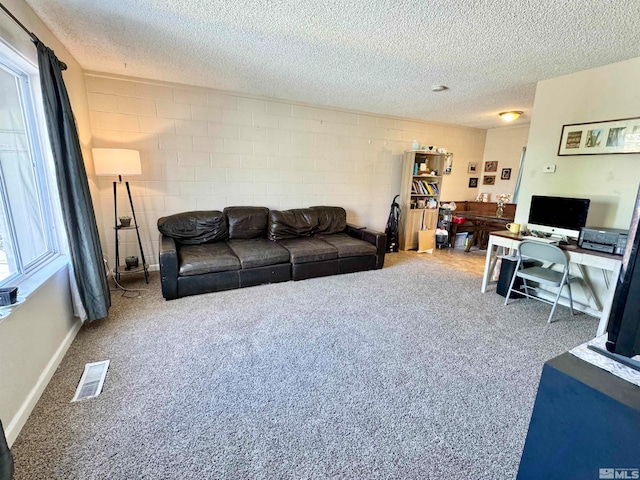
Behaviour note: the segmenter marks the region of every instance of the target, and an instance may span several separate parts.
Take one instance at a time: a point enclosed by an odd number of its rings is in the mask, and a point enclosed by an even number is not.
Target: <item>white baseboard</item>
[[[16,414],[6,427],[5,433],[9,447],[13,444],[41,396],[63,358],[76,336],[82,325],[80,320],[76,318],[76,322],[69,332],[52,357],[39,377],[37,382],[25,400]]]

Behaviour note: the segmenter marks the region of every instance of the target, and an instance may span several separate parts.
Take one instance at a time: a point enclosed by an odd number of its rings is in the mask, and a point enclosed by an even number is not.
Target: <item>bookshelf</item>
[[[423,230],[435,230],[438,219],[438,211],[446,153],[444,154],[427,150],[408,150],[404,152],[400,198],[402,212],[400,220],[400,250],[418,249],[418,231]]]

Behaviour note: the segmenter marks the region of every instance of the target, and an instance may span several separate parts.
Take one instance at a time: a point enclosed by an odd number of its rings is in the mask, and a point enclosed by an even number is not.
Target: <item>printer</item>
[[[622,255],[625,249],[628,235],[628,230],[617,229],[602,227],[594,227],[588,226],[582,228],[578,240],[578,246],[585,249],[614,254]]]

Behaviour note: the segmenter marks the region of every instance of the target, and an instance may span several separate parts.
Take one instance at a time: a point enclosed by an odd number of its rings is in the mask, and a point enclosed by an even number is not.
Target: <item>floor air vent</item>
[[[95,397],[101,393],[110,361],[109,359],[104,361],[85,364],[85,368],[75,393],[72,402],[78,401]]]

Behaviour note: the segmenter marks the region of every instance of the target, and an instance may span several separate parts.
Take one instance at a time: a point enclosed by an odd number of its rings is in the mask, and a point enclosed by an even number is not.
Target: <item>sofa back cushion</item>
[[[267,238],[268,218],[269,210],[264,207],[247,207],[239,206],[237,207],[227,207],[223,210],[228,222],[229,239],[242,239]]]
[[[227,238],[227,227],[226,218],[222,211],[191,211],[172,215],[160,218],[157,223],[158,229],[162,234],[175,239],[183,244],[192,245],[200,244],[224,240]]]
[[[318,214],[316,210],[306,208],[304,209],[294,209],[283,211],[271,210],[269,214],[269,238],[274,241],[289,238],[293,238],[312,235],[316,230],[318,225]]]
[[[341,207],[321,206],[309,207],[318,213],[318,225],[315,233],[329,235],[342,232],[346,226],[346,213],[345,209]]]

